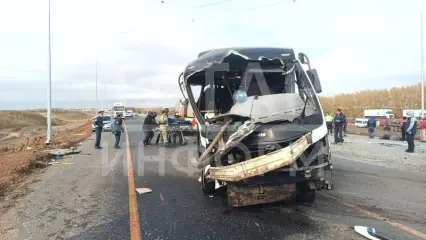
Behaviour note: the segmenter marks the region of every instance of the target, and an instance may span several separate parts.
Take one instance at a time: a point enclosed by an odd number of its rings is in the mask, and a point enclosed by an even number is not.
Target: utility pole
[[[104,105],[106,100],[106,85],[104,82],[103,87],[103,98],[102,105],[102,109],[104,109]]]
[[[51,36],[50,11],[50,0],[48,0],[48,69],[49,73],[48,78],[48,88],[47,109],[47,133],[45,145],[46,144],[48,145],[51,144],[51,137],[52,133],[51,132],[52,128],[51,111]]]
[[[98,69],[97,64],[97,60],[96,63],[96,68],[95,66],[96,76],[95,74],[96,78],[95,76],[96,80],[95,80],[96,82],[96,110],[95,110],[97,113],[98,109],[98,72],[97,67]]]
[[[424,101],[424,58],[423,41],[423,11],[421,14],[421,116],[422,118],[425,117]]]

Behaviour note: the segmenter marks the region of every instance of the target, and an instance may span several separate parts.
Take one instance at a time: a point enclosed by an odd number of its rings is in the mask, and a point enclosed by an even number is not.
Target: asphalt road
[[[143,133],[141,132],[142,118],[126,119],[130,151],[127,155],[125,139],[122,150],[112,149],[112,135],[104,132],[103,141],[104,150],[93,150],[93,139],[82,145],[83,154],[61,160],[75,164],[49,167],[46,172],[35,177],[40,181],[31,184],[26,195],[17,200],[15,206],[2,216],[0,224],[0,239],[130,239],[131,233],[138,232],[128,218],[133,211],[129,201],[128,163],[127,158],[131,156],[135,188],[152,188],[152,193],[136,194],[137,206],[135,213],[139,218],[138,230],[142,233],[142,239],[344,239],[364,239],[349,228],[354,225],[361,225],[375,227],[378,233],[392,239],[422,239],[426,230],[426,194],[424,190],[426,177],[416,173],[410,173],[395,169],[379,167],[369,164],[337,157],[333,157],[334,169],[334,189],[330,191],[320,191],[314,204],[302,205],[291,202],[231,209],[227,207],[223,191],[213,196],[205,195],[201,192],[197,170],[190,166],[188,159],[196,147],[190,140],[189,145],[170,148],[155,145],[146,147],[142,146]]]

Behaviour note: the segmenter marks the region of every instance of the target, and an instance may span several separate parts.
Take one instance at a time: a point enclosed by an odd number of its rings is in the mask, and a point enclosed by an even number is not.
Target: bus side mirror
[[[306,71],[309,77],[314,88],[316,93],[321,93],[322,91],[321,83],[319,79],[318,73],[317,73],[316,69],[311,69]]]

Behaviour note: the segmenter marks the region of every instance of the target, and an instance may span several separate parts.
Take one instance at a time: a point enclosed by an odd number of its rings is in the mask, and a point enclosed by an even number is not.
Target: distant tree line
[[[404,87],[397,87],[389,89],[377,90],[367,90],[354,93],[344,94],[339,94],[332,97],[320,97],[320,101],[324,112],[334,114],[334,113],[338,107],[344,112],[346,116],[354,118],[357,117],[362,117],[364,109],[393,109],[396,118],[402,118],[402,113],[403,109],[421,109],[421,84]]]

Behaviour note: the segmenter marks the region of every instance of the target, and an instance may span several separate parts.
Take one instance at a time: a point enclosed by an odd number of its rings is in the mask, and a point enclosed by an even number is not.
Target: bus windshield
[[[125,110],[124,106],[114,106],[113,109],[113,111],[124,111]]]

